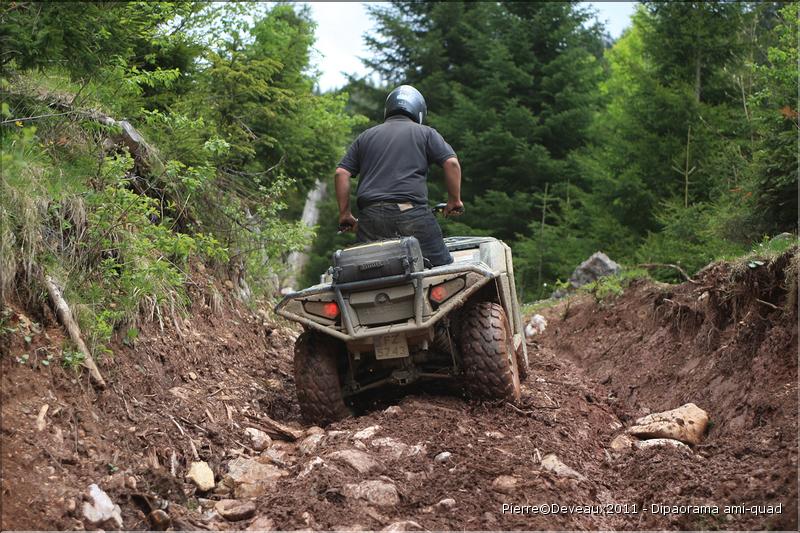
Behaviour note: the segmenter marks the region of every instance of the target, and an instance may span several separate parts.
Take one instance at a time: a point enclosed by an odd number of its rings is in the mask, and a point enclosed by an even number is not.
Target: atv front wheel
[[[298,338],[295,344],[294,369],[295,386],[300,409],[304,419],[309,423],[323,425],[351,416],[351,412],[344,402],[340,378],[339,365],[345,356],[344,346],[340,341],[306,330]]]
[[[519,400],[521,392],[517,358],[513,345],[512,337],[505,311],[501,305],[491,302],[479,302],[466,310],[462,316],[462,324],[460,345],[467,390],[471,396],[490,398],[504,398],[515,402]]]

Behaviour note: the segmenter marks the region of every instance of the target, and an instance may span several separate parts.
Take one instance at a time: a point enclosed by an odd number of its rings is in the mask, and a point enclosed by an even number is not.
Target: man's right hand
[[[463,202],[459,199],[450,199],[447,203],[444,212],[444,217],[458,216],[464,214],[464,206]]]
[[[349,212],[340,215],[338,223],[340,232],[345,232],[352,231],[354,234],[357,230],[358,220]]]

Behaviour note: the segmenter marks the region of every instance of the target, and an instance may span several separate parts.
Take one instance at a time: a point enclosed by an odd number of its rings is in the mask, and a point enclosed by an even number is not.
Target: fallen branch
[[[292,441],[298,440],[303,437],[304,432],[280,423],[265,415],[258,417],[252,415],[246,414],[246,416],[264,426],[263,430],[270,434]]]
[[[779,307],[772,303],[756,298],[756,301],[760,303],[768,306],[775,310],[780,310],[780,307]]]
[[[670,268],[674,269],[679,272],[686,281],[694,284],[698,283],[692,279],[680,266],[674,264],[654,263],[643,263],[636,266],[642,268],[650,269],[661,268]]]
[[[82,365],[89,370],[90,375],[96,385],[102,389],[106,388],[106,383],[99,370],[91,354],[87,348],[82,338],[80,328],[74,319],[71,311],[63,296],[63,292],[55,280],[48,275],[44,276],[44,282],[51,300],[56,311],[57,316],[66,329],[72,341],[84,356]]]

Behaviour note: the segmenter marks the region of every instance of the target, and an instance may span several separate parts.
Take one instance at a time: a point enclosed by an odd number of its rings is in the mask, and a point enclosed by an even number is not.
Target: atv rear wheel
[[[351,416],[351,412],[344,402],[340,377],[339,365],[345,356],[344,345],[338,340],[305,330],[298,338],[295,344],[294,367],[295,386],[298,400],[303,417],[308,423],[324,425]]]
[[[491,302],[479,302],[466,310],[462,316],[462,324],[460,345],[467,390],[471,396],[490,398],[504,398],[515,402],[519,400],[521,393],[518,366],[511,333],[505,311],[501,305]]]

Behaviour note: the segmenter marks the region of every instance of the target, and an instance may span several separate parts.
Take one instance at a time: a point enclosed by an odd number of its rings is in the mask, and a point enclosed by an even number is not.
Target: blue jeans
[[[441,229],[434,215],[429,207],[425,205],[417,205],[401,211],[397,203],[382,202],[373,204],[359,210],[357,238],[358,242],[368,242],[386,239],[409,236],[416,237],[420,244],[423,257],[429,260],[433,267],[453,263],[453,258],[444,244]]]

